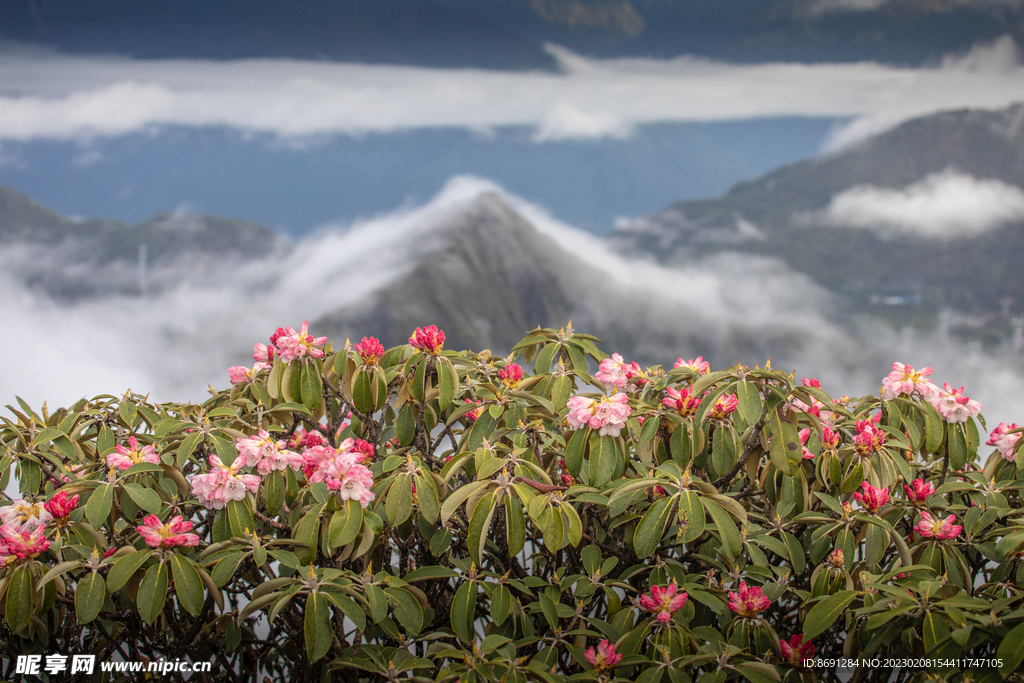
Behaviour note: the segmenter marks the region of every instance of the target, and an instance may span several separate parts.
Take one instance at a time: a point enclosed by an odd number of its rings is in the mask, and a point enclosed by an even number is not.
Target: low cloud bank
[[[919,181],[902,189],[881,188],[871,185],[856,186],[834,196],[824,214],[826,220],[834,225],[871,229],[890,236],[903,234],[938,239],[947,239],[977,236],[1013,221],[1024,221],[1024,190],[996,179],[978,179],[951,169],[941,173],[931,174]]]
[[[1000,108],[1024,99],[1024,73],[1014,41],[1006,37],[931,67],[901,68],[870,62],[848,64],[796,63],[734,64],[687,56],[666,60],[639,58],[591,59],[553,45],[548,48],[562,67],[558,73],[448,69],[302,61],[285,59],[211,60],[138,60],[116,57],[81,57],[7,46],[0,54],[0,140],[71,139],[121,135],[170,125],[226,127],[293,140],[328,135],[388,132],[427,127],[461,127],[479,131],[502,126],[532,126],[538,141],[628,136],[636,126],[660,122],[739,120],[759,117],[800,116],[851,118],[850,123],[837,129],[828,143],[830,148],[845,145],[913,117],[958,107]]]

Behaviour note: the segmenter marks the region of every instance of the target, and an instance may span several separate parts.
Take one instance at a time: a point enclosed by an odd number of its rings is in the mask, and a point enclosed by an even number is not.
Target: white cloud
[[[625,136],[638,125],[669,121],[703,121],[791,115],[849,117],[853,122],[834,133],[832,145],[842,145],[912,117],[944,109],[963,107],[1000,107],[1024,99],[1024,73],[1009,37],[975,50],[968,55],[923,68],[901,68],[874,63],[816,64],[783,63],[733,64],[689,57],[665,60],[633,58],[590,59],[553,46],[548,47],[560,65],[560,72],[517,72],[261,59],[229,61],[177,60],[137,60],[113,57],[82,57],[7,48],[0,55],[0,139],[77,138],[118,135],[167,125],[232,127],[248,134],[269,134],[292,140],[342,133],[386,132],[423,127],[460,127],[478,131],[509,125],[532,126],[538,140]]]
[[[916,5],[923,11],[948,11],[964,6],[962,0],[917,0],[818,0],[805,9],[805,14],[816,15],[832,12],[864,12],[878,10],[884,6],[892,4],[903,5]],[[1021,0],[971,0],[977,5],[1005,5],[1015,7],[1020,7]]]
[[[995,179],[978,179],[951,169],[940,173],[932,174],[902,189],[881,188],[871,185],[856,186],[834,196],[825,212],[825,220],[837,225],[873,229],[888,235],[905,234],[942,239],[976,236],[1012,221],[1024,220],[1024,190]]]

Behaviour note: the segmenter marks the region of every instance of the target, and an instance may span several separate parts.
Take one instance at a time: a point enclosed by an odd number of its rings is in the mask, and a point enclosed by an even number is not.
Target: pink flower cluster
[[[916,506],[924,505],[929,497],[935,494],[935,488],[933,484],[925,482],[924,480],[919,478],[914,480],[910,486],[904,485],[908,500]]]
[[[237,471],[244,465],[243,458],[236,459],[230,466],[226,466],[216,455],[211,455],[209,459],[210,471],[205,474],[194,475],[191,480],[193,492],[196,496],[199,503],[210,509],[224,509],[230,500],[244,500],[247,490],[255,493],[258,489],[261,479],[258,475],[248,474],[241,474]]]
[[[666,389],[667,398],[662,399],[663,405],[671,409],[675,409],[682,417],[688,417],[694,414],[701,402],[700,398],[693,395],[690,388],[683,388],[681,392],[672,387]]]
[[[815,648],[812,641],[803,642],[803,634],[796,634],[791,636],[788,642],[784,639],[780,639],[780,647],[783,660],[792,666],[803,668],[806,666],[805,661],[812,658],[815,652]]]
[[[799,399],[793,399],[790,404],[793,409],[807,413],[819,418],[825,426],[833,426],[836,417],[834,413],[823,409],[824,405],[817,399],[812,396],[810,405]],[[802,378],[802,386],[820,389],[821,387],[820,381],[815,378]]]
[[[1021,427],[1015,423],[1007,424],[1001,422],[990,434],[986,444],[990,446],[994,446],[1001,454],[1004,459],[1011,462],[1016,462],[1017,455],[1014,451],[1015,445],[1021,437],[1022,432],[1008,433]]]
[[[235,366],[228,368],[229,378],[232,384],[248,383],[252,382],[260,371],[270,366],[270,364],[265,362],[257,362],[250,368],[243,366]]]
[[[23,500],[14,500],[12,504],[8,506],[0,507],[0,522],[5,526],[18,531],[32,531],[37,528],[41,528],[52,519],[52,514],[47,510],[45,505],[37,502],[30,502]]]
[[[77,507],[80,496],[77,494],[69,499],[66,492],[62,490],[53,495],[44,505],[45,510],[51,515],[53,519],[59,526],[63,526],[66,522],[72,511]]]
[[[478,408],[471,410],[464,415],[469,421],[474,422],[478,419],[482,411],[482,408]],[[473,404],[482,405],[484,401],[480,400],[472,400],[469,398],[464,398],[466,404]]]
[[[875,512],[882,507],[888,502],[889,496],[888,486],[880,489],[876,488],[866,481],[862,483],[863,493],[857,492],[853,494],[854,498],[870,512]]]
[[[360,343],[354,344],[354,350],[360,355],[363,365],[376,365],[385,352],[384,348],[377,338],[373,337],[363,337]]]
[[[50,543],[45,537],[45,525],[39,525],[32,528],[18,527],[11,525],[5,524],[0,526],[0,568],[19,562],[23,562],[37,557],[49,548]]]
[[[183,516],[179,515],[172,518],[166,523],[162,523],[156,515],[149,515],[144,518],[142,525],[138,526],[137,530],[143,538],[148,546],[154,548],[171,548],[177,546],[183,546],[187,547],[196,546],[199,542],[199,535],[190,532],[193,527],[192,522],[184,520]]]
[[[674,368],[687,368],[701,375],[708,374],[710,367],[709,362],[703,360],[703,356],[699,356],[695,359],[687,360],[684,361],[680,356],[674,364]]]
[[[442,352],[445,339],[445,335],[443,331],[438,329],[436,325],[432,325],[422,328],[416,328],[413,334],[409,339],[409,345],[433,356],[437,356]]]
[[[373,475],[370,469],[360,463],[373,457],[374,450],[373,445],[361,440],[349,438],[342,442],[338,449],[325,445],[310,448],[303,452],[303,470],[310,483],[323,482],[332,490],[336,492],[341,500],[358,500],[364,508],[375,499],[375,494],[370,490],[373,485]]]
[[[811,431],[810,428],[805,428],[799,431],[799,436],[802,447],[802,455],[803,459],[813,459],[816,455],[807,448],[806,444],[809,439]]]
[[[115,452],[107,454],[107,467],[122,470],[126,470],[137,464],[144,462],[154,464],[159,464],[160,460],[159,456],[152,445],[148,445],[140,447],[135,437],[131,436],[128,440],[128,447],[120,445],[115,447]]]
[[[872,452],[881,448],[884,444],[886,437],[886,433],[877,425],[880,415],[876,415],[873,419],[856,421],[856,435],[854,439],[854,445],[857,452],[862,456],[867,457]]]
[[[575,429],[586,426],[599,430],[601,436],[618,436],[631,412],[631,408],[627,404],[628,396],[623,393],[617,393],[609,397],[602,397],[599,401],[580,396],[571,397],[567,403],[569,412],[566,418],[570,426]]]
[[[602,671],[606,669],[612,668],[622,659],[623,655],[616,652],[614,644],[605,639],[598,644],[596,651],[594,647],[588,648],[584,654],[585,661],[597,670]]]
[[[930,399],[931,403],[947,423],[963,423],[979,414],[982,406],[979,402],[963,395],[964,387],[955,390],[946,382],[943,389]]]
[[[739,591],[731,591],[727,594],[729,598],[728,607],[742,618],[751,618],[755,617],[770,606],[771,602],[767,596],[763,595],[761,587],[755,586],[748,587],[745,581],[740,581]]]
[[[282,471],[290,467],[298,471],[303,465],[303,457],[299,453],[287,450],[288,444],[285,440],[278,440],[273,437],[265,430],[260,430],[256,437],[238,438],[235,445],[244,466],[249,467],[255,467],[259,474],[265,476],[274,471]]]
[[[737,407],[739,402],[736,394],[730,394],[732,395],[720,397],[708,411],[708,417],[715,419],[728,419],[730,415],[734,412]]]
[[[619,353],[615,353],[610,357],[601,361],[597,372],[593,377],[603,383],[608,392],[614,388],[621,389],[626,387],[630,380],[636,377],[642,377],[644,373],[641,368],[635,361],[627,364]]]
[[[523,369],[516,363],[512,362],[507,364],[504,368],[499,371],[499,377],[504,385],[510,389],[516,389],[523,378]]]
[[[301,327],[298,331],[289,326],[285,328],[278,327],[271,336],[269,345],[258,343],[254,345],[253,359],[258,363],[252,370],[258,371],[257,366],[266,367],[274,361],[275,356],[279,356],[286,363],[307,356],[319,358],[324,355],[323,349],[316,348],[322,346],[328,341],[326,337],[314,337],[308,333],[308,322],[304,321]]]
[[[677,585],[674,581],[666,587],[652,586],[649,594],[641,595],[640,602],[641,607],[655,614],[658,621],[664,623],[670,621],[673,613],[682,608],[686,603],[688,595],[685,591],[677,594]]]
[[[914,530],[925,538],[933,538],[937,540],[949,540],[954,538],[960,534],[962,530],[963,526],[953,524],[955,521],[955,515],[950,515],[943,519],[932,516],[928,511],[921,511],[920,516],[920,521],[915,525]]]
[[[916,394],[929,401],[938,394],[938,388],[927,378],[934,372],[930,366],[917,371],[913,367],[894,361],[891,371],[882,382],[882,399],[887,400],[900,396],[911,396]]]

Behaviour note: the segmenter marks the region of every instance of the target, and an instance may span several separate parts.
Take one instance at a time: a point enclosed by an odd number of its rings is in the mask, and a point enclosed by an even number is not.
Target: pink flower
[[[51,497],[51,499],[45,503],[44,507],[52,516],[54,520],[62,523],[66,521],[70,514],[77,506],[80,496],[76,494],[72,498],[68,499],[66,491],[59,491]]]
[[[964,423],[970,418],[976,417],[980,412],[982,405],[978,402],[963,395],[964,387],[955,390],[946,382],[943,390],[939,391],[937,395],[931,398],[930,402],[944,420],[949,423]]]
[[[243,461],[243,466],[256,467],[259,474],[265,476],[274,471],[282,471],[290,467],[297,470],[303,465],[303,457],[298,453],[287,449],[288,442],[282,440],[278,440],[273,437],[265,430],[260,430],[256,437],[240,438],[236,439],[235,447]]]
[[[962,526],[952,524],[955,520],[955,515],[950,515],[943,519],[933,517],[928,511],[920,511],[920,520],[914,528],[923,538],[934,538],[937,540],[949,540],[954,538],[959,535],[962,530]]]
[[[669,408],[674,409],[683,417],[687,417],[693,415],[700,404],[700,399],[692,395],[690,388],[684,388],[681,392],[671,387],[666,388],[667,398],[662,399],[663,405]]]
[[[709,371],[709,362],[704,361],[703,356],[699,356],[695,359],[693,359],[684,361],[680,356],[674,364],[674,368],[687,368],[701,375],[707,374]]]
[[[257,363],[266,364],[272,364],[276,353],[276,349],[273,343],[269,346],[259,343],[255,343],[253,349],[253,358]]]
[[[810,428],[804,428],[799,433],[800,440],[803,447],[802,457],[805,459],[813,459],[816,455],[805,446],[810,436]]]
[[[1012,462],[1016,461],[1017,455],[1014,450],[1016,443],[1021,437],[1021,432],[1007,433],[1012,430],[1021,428],[1015,423],[1007,424],[1002,422],[990,433],[990,437],[986,443],[987,445],[994,446],[1002,455],[1005,460]]]
[[[337,492],[341,500],[355,499],[365,507],[376,498],[371,489],[373,485],[373,476],[371,471],[360,463],[373,456],[373,446],[365,441],[348,438],[336,449],[326,445],[308,449],[302,454],[305,462],[303,468],[309,483],[323,482],[332,490]]]
[[[308,322],[304,321],[298,332],[289,326],[285,329],[284,334],[279,336],[275,333],[276,338],[275,345],[282,360],[287,363],[297,359],[309,356],[318,358],[324,355],[323,350],[317,347],[324,345],[328,337],[314,337],[308,333]]]
[[[910,486],[904,485],[905,490],[908,498],[914,505],[924,505],[929,497],[935,494],[935,488],[933,484],[927,483],[921,478],[914,480]]]
[[[432,325],[422,328],[416,328],[413,334],[409,339],[410,345],[433,356],[437,356],[442,352],[445,339],[444,332],[438,329],[436,325]]]
[[[689,595],[685,592],[677,594],[677,586],[674,581],[666,587],[652,586],[649,595],[645,594],[640,599],[641,607],[655,614],[657,620],[664,623],[670,621],[672,614],[682,608],[686,602]]]
[[[598,367],[594,379],[604,384],[604,388],[609,391],[613,388],[622,389],[630,382],[630,371],[634,371],[634,375],[640,371],[640,367],[636,364],[628,365],[621,354],[612,353],[610,358],[605,358]]]
[[[729,600],[728,605],[735,613],[744,618],[751,618],[755,617],[770,606],[771,602],[768,597],[762,594],[762,589],[757,586],[748,587],[745,582],[741,580],[738,592],[732,591],[728,593]]]
[[[498,373],[504,385],[510,389],[516,389],[523,378],[523,370],[518,364],[513,362],[508,364]]]
[[[835,448],[839,445],[840,439],[840,434],[828,426],[823,426],[822,443],[823,447],[830,450]]]
[[[854,439],[854,446],[858,453],[866,458],[872,452],[879,449],[884,444],[886,436],[885,432],[876,426],[875,420],[859,420],[856,425],[856,435]]]
[[[865,481],[861,485],[864,493],[856,492],[853,495],[855,499],[871,512],[875,512],[887,503],[889,496],[888,487],[884,487],[880,489],[875,488],[869,482]]]
[[[144,539],[148,546],[154,548],[169,548],[177,546],[196,546],[199,542],[199,535],[192,533],[188,533],[193,527],[192,521],[184,521],[183,516],[177,515],[165,524],[155,514],[145,517],[142,525],[137,527],[137,530]]]
[[[112,546],[106,550],[102,553],[102,558],[105,559],[111,556],[117,552],[118,548],[113,546]]]
[[[118,445],[113,453],[107,454],[107,465],[113,469],[126,470],[137,464],[144,462],[154,464],[159,464],[160,460],[159,456],[152,445],[147,445],[140,448],[136,438],[132,435],[128,440],[128,447]]]
[[[354,344],[354,349],[360,356],[364,365],[376,365],[385,352],[384,348],[377,338],[371,337],[363,337],[361,343]]]
[[[738,398],[736,394],[730,394],[732,395],[720,397],[710,409],[708,415],[711,419],[727,419],[735,410],[738,405]]]
[[[597,647],[596,652],[594,647],[590,647],[585,651],[584,656],[585,661],[599,671],[614,667],[622,658],[622,655],[615,652],[615,646],[606,639],[601,641]]]
[[[288,442],[288,447],[293,449],[304,448],[308,448],[323,445],[326,441],[322,434],[318,431],[312,431],[307,433],[302,427],[298,427]]]
[[[805,661],[812,658],[815,652],[815,647],[811,641],[804,643],[802,634],[796,634],[791,636],[788,642],[784,639],[780,639],[780,645],[782,657],[789,664],[796,667],[805,667]]]
[[[30,529],[25,527],[18,528],[4,523],[0,528],[0,567],[18,561],[23,562],[37,557],[49,548],[50,543],[45,537],[45,529],[42,524]]]
[[[235,366],[228,368],[229,378],[232,384],[248,383],[254,380],[258,372],[269,366],[269,364],[257,362],[251,369],[244,366]]]
[[[472,410],[465,414],[465,416],[469,421],[474,422],[478,419],[482,411],[482,408],[478,408]],[[468,398],[465,398],[465,403],[470,404],[475,404],[482,405],[484,401],[480,400],[476,400],[474,401]]]
[[[911,396],[916,393],[925,399],[930,400],[938,393],[938,389],[927,377],[933,373],[931,366],[915,372],[914,367],[897,362],[893,362],[892,371],[882,382],[883,392],[883,399],[888,400],[901,395]]]
[[[0,507],[0,522],[16,531],[31,531],[38,527],[42,527],[52,519],[51,514],[44,505],[37,502],[30,502],[23,500],[14,500],[10,506]]]
[[[609,397],[603,397],[598,401],[579,396],[572,397],[568,401],[569,412],[566,418],[570,426],[576,429],[586,426],[600,430],[599,435],[618,436],[631,412],[630,408],[627,404],[628,396],[623,393],[617,393]]]
[[[802,385],[806,387],[810,387],[820,389],[821,387],[820,381],[815,378],[802,378]],[[813,651],[813,645],[812,648]]]
[[[191,480],[193,492],[196,496],[199,503],[210,509],[221,509],[225,508],[229,500],[241,500],[245,498],[247,490],[254,493],[258,490],[261,479],[258,475],[246,474],[239,474],[238,470],[244,465],[241,458],[237,459],[230,466],[226,466],[216,455],[211,455],[209,459],[210,471],[205,474],[194,475]]]
[[[845,563],[845,559],[844,552],[840,547],[831,551],[827,559],[829,565],[836,569],[840,569],[844,567]]]

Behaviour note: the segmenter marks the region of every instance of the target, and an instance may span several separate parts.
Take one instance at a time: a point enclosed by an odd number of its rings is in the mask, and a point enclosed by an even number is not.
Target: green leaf
[[[550,596],[545,592],[540,592],[538,601],[540,605],[543,616],[552,630],[557,628],[559,622],[556,605]]]
[[[499,585],[495,590],[490,603],[490,614],[495,625],[499,626],[504,623],[511,613],[513,600],[510,590],[505,585]]]
[[[371,414],[374,410],[375,405],[372,388],[373,376],[366,368],[361,368],[356,372],[353,383],[353,401],[357,410],[365,415]]]
[[[924,644],[924,655],[934,654],[940,643],[948,637],[950,630],[948,626],[942,618],[933,613],[929,613],[925,615],[922,627],[922,632]]]
[[[5,613],[7,622],[12,633],[17,634],[24,630],[29,626],[33,612],[33,604],[32,597],[34,592],[33,579],[29,566],[24,565],[15,569],[8,581],[6,598]]]
[[[412,476],[404,472],[396,476],[388,490],[385,502],[385,509],[391,526],[398,526],[412,515]]]
[[[191,614],[198,616],[204,600],[204,587],[198,573],[190,560],[182,555],[176,553],[171,555],[170,561],[174,583],[175,592],[182,607]]]
[[[705,509],[697,492],[688,490],[679,495],[679,503],[678,516],[683,529],[681,536],[676,540],[680,542],[687,543],[694,541],[704,532],[706,524]]]
[[[163,504],[158,494],[154,491],[139,484],[131,483],[125,483],[124,489],[131,499],[134,502],[141,508],[153,514],[157,514],[161,512],[163,508]]]
[[[103,606],[106,596],[106,586],[102,575],[95,571],[88,574],[77,582],[75,593],[75,608],[78,624],[87,624],[97,617]]]
[[[85,507],[85,515],[90,523],[95,529],[99,529],[108,518],[112,507],[114,491],[114,484],[102,484],[94,489]]]
[[[328,599],[319,593],[311,593],[307,598],[304,619],[304,635],[307,658],[310,663],[316,662],[324,656],[329,650],[333,640],[333,632],[330,622],[330,608]]]
[[[857,596],[857,591],[848,590],[839,592],[821,601],[813,606],[805,618],[803,630],[804,643],[826,631],[838,618]]]
[[[640,559],[650,556],[660,544],[668,522],[675,510],[675,497],[665,497],[654,502],[645,513],[638,524],[634,533],[634,550]]]
[[[128,427],[132,427],[137,419],[137,407],[131,401],[125,400],[120,403],[118,410],[119,415],[124,422]]]
[[[201,431],[196,431],[185,438],[180,445],[176,454],[176,464],[180,469],[195,450],[199,443],[203,440],[205,435]]]
[[[482,565],[484,548],[486,544],[487,537],[497,505],[494,493],[487,492],[480,500],[473,512],[466,538],[469,549],[470,556],[475,559],[478,566]]]
[[[732,559],[737,558],[742,551],[742,541],[740,533],[732,519],[722,506],[710,499],[705,499],[703,503],[704,507],[711,516],[721,537],[726,555]]]
[[[672,433],[670,441],[671,458],[684,467],[691,461],[692,444],[688,428],[685,424],[678,424]]]
[[[1004,636],[997,650],[997,658],[1002,660],[1000,672],[1004,680],[1012,673],[1017,671],[1024,657],[1024,622],[1018,624],[1008,633]]]
[[[581,472],[584,459],[584,453],[588,440],[589,428],[582,428],[574,431],[566,446],[565,453],[565,459],[567,468],[573,477],[579,477]]]
[[[507,497],[504,501],[506,516],[506,539],[510,556],[514,557],[522,551],[525,545],[526,535],[525,518],[522,505],[518,498]]]
[[[151,551],[147,550],[136,551],[121,557],[115,561],[108,572],[107,583],[107,590],[112,594],[122,588],[134,574],[145,562],[151,555]]]
[[[168,573],[166,565],[158,563],[148,567],[138,591],[137,603],[139,614],[147,624],[152,624],[162,611],[166,600],[168,588]]]
[[[405,630],[414,635],[418,634],[422,628],[423,622],[423,609],[418,601],[409,591],[399,588],[383,588],[384,591],[392,605],[395,619]]]
[[[944,436],[944,423],[941,417],[933,406],[927,402],[922,402],[919,407],[925,418],[925,433],[926,435],[924,448],[927,453],[937,453],[942,444]]]
[[[438,386],[439,390],[438,403],[438,407],[441,412],[447,410],[453,400],[457,384],[452,382],[457,382],[457,374],[453,380],[451,371],[451,367],[447,360],[439,357],[437,365]]]
[[[451,622],[454,633],[463,641],[467,643],[472,643],[474,639],[474,632],[475,610],[478,589],[475,581],[465,581],[457,590],[451,604]]]
[[[738,459],[735,436],[731,428],[727,426],[718,426],[714,432],[712,442],[712,463],[718,476],[723,476],[729,472]]]
[[[949,465],[951,470],[961,470],[967,462],[967,442],[962,427],[959,425],[950,425],[947,431],[947,444],[949,460]]]
[[[771,429],[770,455],[774,465],[785,475],[793,475],[797,464],[802,457],[802,450],[797,429],[787,420],[781,419],[780,410],[771,413],[769,422]]]
[[[250,535],[255,529],[253,514],[244,498],[243,500],[232,500],[228,501],[225,511],[227,515],[231,534],[236,537],[244,538]]]
[[[590,440],[590,453],[589,466],[590,486],[599,487],[609,482],[614,474],[617,462],[620,458],[618,444],[615,438],[610,436],[593,436]]]
[[[287,484],[284,476],[282,472],[276,471],[270,473],[263,481],[265,489],[265,497],[267,512],[268,516],[274,517],[280,512],[285,496]]]
[[[870,524],[867,529],[865,543],[865,558],[866,564],[870,567],[878,565],[881,561],[884,555],[887,545],[888,534],[884,529],[874,524]]]
[[[347,500],[344,510],[338,510],[332,517],[328,530],[329,541],[332,548],[342,548],[357,538],[362,527],[362,506],[354,500]]]
[[[416,420],[415,409],[412,403],[407,403],[399,412],[395,424],[396,436],[399,440],[400,445],[405,446],[410,445],[415,437]]]

